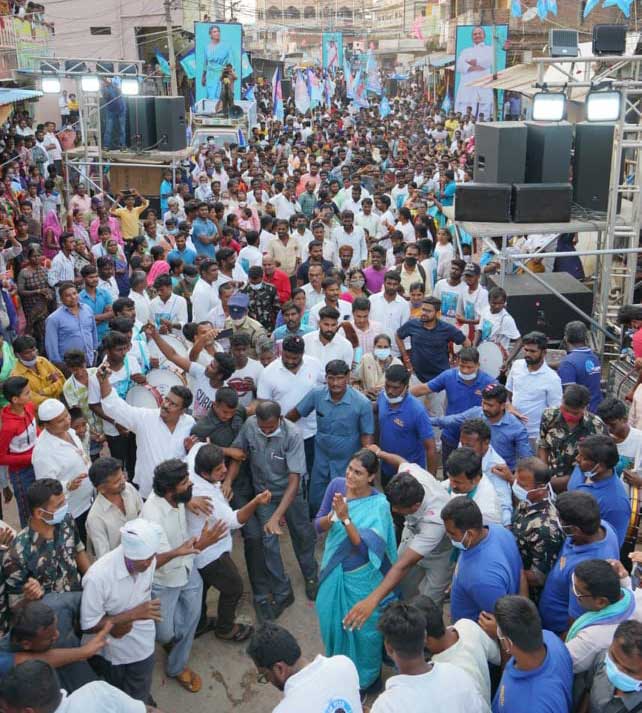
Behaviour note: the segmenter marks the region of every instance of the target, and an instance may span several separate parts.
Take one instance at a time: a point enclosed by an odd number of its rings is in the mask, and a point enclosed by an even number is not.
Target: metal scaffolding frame
[[[607,214],[595,215],[595,221],[588,215],[565,224],[472,223],[460,222],[461,227],[472,235],[482,239],[484,243],[500,260],[502,283],[508,261],[516,264],[551,293],[570,307],[592,326],[594,345],[600,356],[619,356],[620,337],[613,321],[619,307],[633,301],[637,259],[642,250],[640,243],[642,214],[642,56],[592,56],[571,58],[537,58],[532,61],[537,64],[537,89],[565,91],[569,99],[574,99],[573,89],[593,89],[609,87],[622,94],[622,107],[619,120],[615,122]],[[594,256],[597,260],[593,286],[593,314],[586,314],[527,267],[525,261],[534,257],[554,258],[568,256]],[[595,249],[569,253],[542,250],[532,254],[509,253],[507,239],[512,236],[554,232],[558,233],[597,232],[597,243]],[[576,80],[576,64],[590,66],[595,72],[590,80]],[[565,81],[544,81],[546,70],[552,65],[565,77]],[[625,157],[634,170],[620,182]],[[630,210],[622,214],[620,206],[625,195],[629,200]],[[503,236],[500,250],[489,237]]]

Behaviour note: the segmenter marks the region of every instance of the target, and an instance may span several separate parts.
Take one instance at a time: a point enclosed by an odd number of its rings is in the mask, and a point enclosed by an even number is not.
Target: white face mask
[[[249,286],[254,290],[260,290],[263,285],[263,283],[261,282],[257,284],[253,283],[249,283]]]
[[[468,374],[463,373],[461,370],[458,370],[458,375],[462,380],[467,381],[472,381],[476,379],[477,377],[477,373],[476,371]]]
[[[238,327],[239,326],[243,325],[246,319],[246,316],[243,316],[243,317],[235,319],[231,317],[231,321],[233,325]]]
[[[270,439],[268,438],[274,437],[280,434],[281,432],[281,427],[279,426],[275,431],[269,434],[265,433],[262,429],[259,428],[259,430],[264,437]]]

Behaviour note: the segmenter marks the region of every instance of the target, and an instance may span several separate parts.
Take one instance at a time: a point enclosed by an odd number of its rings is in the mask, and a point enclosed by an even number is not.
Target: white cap
[[[38,408],[38,417],[41,422],[47,422],[53,420],[65,411],[65,407],[61,400],[49,398],[42,402]]]
[[[159,525],[141,518],[138,518],[127,523],[120,529],[121,535],[121,541],[124,553],[127,558],[131,560],[145,560],[150,558],[157,553],[160,545],[162,531]]]

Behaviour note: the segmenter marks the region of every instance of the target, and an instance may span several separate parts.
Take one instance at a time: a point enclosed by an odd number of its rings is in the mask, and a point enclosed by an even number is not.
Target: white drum
[[[184,378],[173,370],[166,368],[151,369],[146,376],[148,384],[156,389],[162,397],[166,396],[172,386],[184,386],[185,382]]]
[[[161,406],[162,401],[162,397],[159,391],[155,387],[150,385],[136,384],[130,388],[125,399],[129,405],[136,407],[155,409]]]
[[[480,370],[495,378],[499,376],[504,359],[503,354],[499,346],[492,342],[482,342],[477,348],[479,353],[480,361]]]
[[[183,340],[172,334],[161,335],[161,338],[175,350],[177,354],[187,359],[189,353],[189,349]],[[158,358],[160,368],[169,369],[176,371],[180,371],[178,367],[166,358],[158,348],[154,341],[149,341],[148,346],[151,358]]]

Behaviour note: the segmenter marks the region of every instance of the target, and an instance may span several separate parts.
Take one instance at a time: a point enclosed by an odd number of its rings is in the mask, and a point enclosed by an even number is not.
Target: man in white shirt
[[[74,260],[72,254],[75,243],[75,236],[71,233],[63,233],[60,238],[60,250],[53,259],[47,275],[47,279],[50,286],[55,288],[64,282],[74,282],[75,274]]]
[[[417,607],[400,602],[395,602],[386,608],[379,621],[378,628],[383,633],[386,652],[392,659],[399,674],[387,679],[385,690],[377,699],[371,709],[372,713],[405,713],[430,709],[452,713],[490,713],[490,706],[479,691],[473,678],[463,669],[450,663],[425,662],[424,649],[426,626],[426,619]]]
[[[539,438],[541,417],[545,409],[559,407],[562,399],[562,386],[559,374],[546,364],[545,360],[547,345],[547,336],[540,332],[531,332],[522,338],[522,349],[525,357],[514,362],[507,379],[506,387],[510,394],[512,407],[524,417],[531,447],[535,452],[535,441]]]
[[[345,245],[352,247],[353,251],[350,267],[363,267],[367,260],[368,254],[364,228],[354,225],[354,213],[349,210],[344,210],[341,215],[342,226],[334,229],[332,236],[336,244],[338,250]]]
[[[218,294],[217,281],[219,276],[218,265],[216,261],[212,259],[205,259],[199,265],[199,278],[194,287],[191,298],[192,310],[192,321],[199,322],[206,320],[208,315],[212,309],[215,309],[220,302]]]
[[[45,132],[43,140],[44,147],[47,151],[49,159],[49,162],[55,165],[58,175],[62,175],[62,148],[55,132],[55,122],[47,122],[45,125]]]
[[[297,201],[292,202],[290,195],[289,189],[281,183],[277,182],[274,187],[275,189],[275,194],[269,201],[270,204],[274,206],[275,213],[277,220],[289,220],[291,216],[300,211],[300,207]]]
[[[78,688],[70,694],[60,687],[61,682],[54,668],[44,661],[34,658],[21,663],[9,671],[0,684],[0,707],[8,713],[25,713],[29,711],[52,711],[52,713],[85,713],[90,710],[94,713],[144,713],[149,710],[141,700],[136,700],[117,688],[103,681],[93,681]]]
[[[368,238],[372,240],[377,239],[380,233],[380,218],[372,212],[373,203],[372,198],[363,198],[361,201],[360,211],[356,213],[355,224],[366,232]]]
[[[488,663],[499,666],[501,662],[500,651],[497,642],[489,637],[477,623],[469,619],[459,619],[453,626],[445,627],[442,612],[427,596],[419,595],[410,602],[421,611],[426,620],[426,647],[431,654],[431,660],[436,663],[450,663],[465,671],[473,678],[480,693],[486,702],[490,703],[491,686]]]
[[[308,270],[308,278],[309,282],[305,283],[302,288],[306,295],[306,309],[310,310],[318,304],[325,302],[325,293],[322,287],[324,276],[323,265],[311,264]]]
[[[201,677],[187,666],[200,614],[202,595],[202,581],[194,562],[194,555],[218,541],[226,530],[224,523],[217,523],[209,528],[206,523],[197,535],[190,537],[187,522],[185,505],[192,499],[192,489],[187,466],[181,459],[173,458],[156,465],[153,476],[153,491],[143,506],[141,517],[159,527],[162,532],[157,553],[164,553],[183,549],[184,554],[156,567],[152,587],[152,598],[160,602],[161,619],[156,624],[156,640],[165,645],[172,644],[166,663],[166,673],[168,677],[177,679],[181,686],[192,693],[197,693],[202,687]]]
[[[150,301],[150,312],[151,318],[160,330],[161,334],[167,334],[174,330],[180,332],[183,326],[188,320],[187,301],[181,296],[173,293],[171,277],[167,274],[163,274],[156,278],[154,283],[154,287],[157,291],[157,296]]]
[[[172,458],[182,458],[186,454],[184,443],[196,421],[186,413],[192,402],[192,394],[185,386],[173,386],[164,398],[159,409],[136,408],[130,405],[113,391],[109,380],[110,370],[104,365],[96,370],[101,392],[101,402],[104,413],[135,434],[137,439],[137,450],[134,483],[138,485],[141,496],[147,499],[152,489],[152,480],[154,468],[163,461]]]
[[[383,290],[369,298],[371,306],[370,319],[382,325],[384,332],[391,338],[393,354],[399,357],[399,352],[395,338],[397,330],[410,319],[410,303],[398,294],[398,290],[401,278],[398,272],[389,271],[385,273]]]
[[[154,622],[160,619],[160,602],[151,598],[153,576],[157,565],[164,564],[174,556],[180,556],[185,552],[158,554],[162,531],[154,524],[137,518],[121,528],[121,545],[95,562],[84,575],[80,617],[81,628],[85,634],[83,644],[109,622],[113,625],[101,655],[94,659],[102,677],[108,682],[134,698],[148,704],[152,702],[150,690],[154,665],[155,631]]]
[[[151,320],[151,302],[146,292],[146,274],[142,271],[138,270],[133,272],[130,281],[130,288],[129,298],[133,300],[135,304],[136,314],[136,320],[144,325]]]
[[[324,294],[324,300],[314,305],[310,310],[308,318],[308,325],[313,328],[318,328],[320,320],[320,311],[325,308],[330,308],[339,312],[339,321],[342,322],[351,318],[352,314],[352,306],[350,302],[340,299],[341,289],[337,277],[328,277],[323,279],[321,284]]]
[[[315,357],[320,361],[323,368],[331,361],[338,359],[344,361],[350,368],[353,361],[354,350],[351,344],[345,337],[338,333],[340,312],[332,307],[324,306],[318,313],[318,330],[304,335],[305,351],[307,355]]]
[[[306,345],[302,336],[288,336],[283,341],[281,358],[276,360],[266,367],[259,383],[257,394],[258,399],[276,401],[280,406],[283,413],[287,413],[297,405],[312,389],[325,383],[325,376],[322,363],[315,357],[304,353]],[[314,437],[316,433],[316,412],[307,415],[295,423],[303,438],[308,472],[311,472],[314,450]]]
[[[266,490],[255,496],[237,510],[232,509],[220,486],[228,473],[222,448],[210,443],[197,443],[188,454],[188,463],[192,463],[190,473],[194,497],[207,498],[213,511],[208,515],[191,511],[186,513],[189,532],[194,537],[201,537],[201,533],[210,526],[212,530],[218,530],[221,534],[219,539],[201,550],[194,560],[203,584],[203,594],[197,633],[208,631],[210,620],[207,616],[207,590],[211,587],[218,589],[219,593],[217,616],[215,620],[215,635],[222,640],[238,642],[246,640],[253,632],[252,626],[235,621],[236,610],[243,593],[243,584],[241,576],[231,556],[232,544],[232,531],[243,527],[254,514],[258,506],[268,504],[271,498],[271,492]]]
[[[270,622],[264,624],[254,633],[247,650],[255,665],[261,678],[283,692],[284,696],[280,703],[273,709],[273,713],[300,713],[304,710],[308,713],[325,713],[343,711],[347,713],[362,713],[358,674],[355,665],[347,656],[339,655],[328,657],[319,655],[311,662],[305,661],[297,641],[285,628]]]
[[[471,448],[463,447],[457,449],[451,453],[445,466],[445,473],[448,478],[441,483],[452,499],[462,495],[469,497],[477,504],[482,513],[484,524],[502,524],[502,515],[500,502],[492,483],[482,475],[481,457]]]

